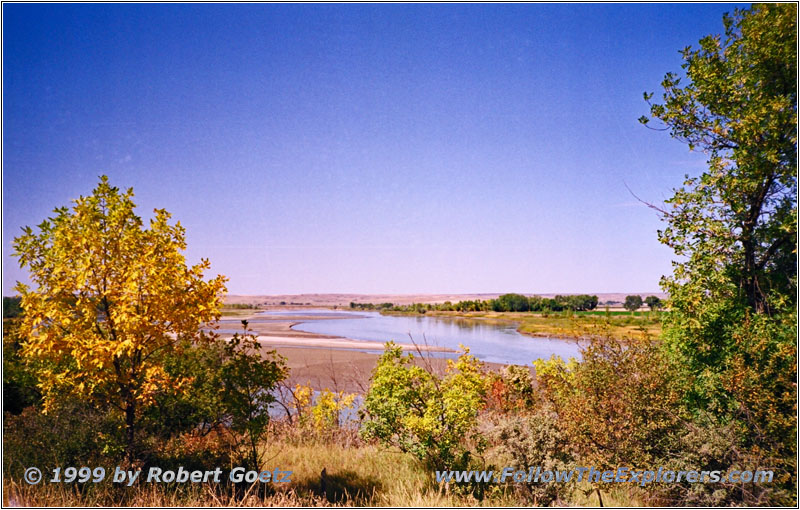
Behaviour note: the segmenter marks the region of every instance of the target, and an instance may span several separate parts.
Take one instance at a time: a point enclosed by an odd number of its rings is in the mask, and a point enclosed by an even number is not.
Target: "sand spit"
[[[266,322],[248,321],[248,328],[256,337],[259,342],[266,346],[341,349],[363,351],[383,351],[385,347],[385,342],[352,339],[348,338],[304,332],[292,329],[293,326],[302,322],[303,317],[293,317],[289,320],[278,320]],[[455,350],[445,347],[396,342],[404,351],[449,352],[456,352]],[[218,323],[219,327],[224,330],[220,334],[223,338],[232,336],[231,330],[236,330],[240,328],[241,319],[237,318]],[[318,317],[308,317],[314,320],[337,320],[337,317],[326,317],[322,319]]]

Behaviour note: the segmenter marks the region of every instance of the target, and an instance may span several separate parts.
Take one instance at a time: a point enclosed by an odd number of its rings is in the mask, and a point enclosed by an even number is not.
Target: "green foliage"
[[[71,399],[63,399],[51,413],[45,414],[38,408],[31,406],[27,407],[18,415],[5,415],[3,427],[3,474],[20,480],[25,468],[37,465],[46,475],[48,469],[66,466],[108,466],[112,458],[124,448],[124,435],[118,424],[109,413],[87,403]]]
[[[273,350],[267,352],[247,329],[247,321],[242,321],[244,326],[243,334],[236,334],[228,340],[210,336],[195,344],[185,343],[166,363],[167,370],[172,376],[184,378],[187,382],[184,387],[173,389],[166,388],[155,397],[155,405],[145,410],[150,424],[163,436],[192,431],[205,436],[213,431],[231,433],[230,441],[253,469],[261,468],[261,457],[258,445],[265,435],[270,418],[269,406],[276,401],[272,391],[288,374],[284,359]]]
[[[18,335],[18,319],[5,319],[3,329],[3,413],[8,412],[12,414],[20,414],[24,408],[38,403],[42,397],[37,385],[37,380],[34,371],[30,369],[22,353],[21,341]]]
[[[513,312],[522,312],[531,310],[529,300],[526,296],[519,294],[511,294],[505,294],[500,296],[495,300],[492,301],[492,308],[494,311]]]
[[[21,304],[21,297],[17,296],[10,297],[4,296],[3,299],[3,319],[8,319],[17,317],[23,314],[23,310]]]
[[[259,309],[259,305],[255,304],[241,303],[226,303],[222,305],[222,309],[245,310],[254,310]]]
[[[796,491],[797,475],[797,386],[797,321],[796,312],[776,319],[762,314],[749,314],[732,330],[733,346],[728,365],[721,374],[722,388],[731,398],[730,410],[719,420],[725,423],[731,422],[739,434],[735,460],[740,465],[752,464],[767,466],[776,472],[776,483],[770,487],[765,487],[745,496],[766,500],[775,505],[793,505],[797,502],[791,498]]]
[[[429,311],[446,311],[469,312],[485,311],[506,312],[542,312],[567,310],[580,311],[587,311],[594,310],[598,304],[598,297],[594,295],[558,295],[553,298],[544,298],[537,296],[528,297],[520,294],[508,293],[500,296],[496,299],[484,300],[467,300],[454,303],[447,301],[439,304],[427,303],[413,303],[409,305],[396,305],[388,302],[377,305],[370,303],[350,303],[350,308],[355,309],[418,313],[423,314]]]
[[[647,306],[653,311],[660,309],[662,305],[661,299],[656,296],[650,296],[646,297],[644,301]]]
[[[549,307],[554,310],[561,308],[576,311],[583,311],[594,310],[598,304],[598,297],[594,295],[574,295],[562,296],[558,295],[554,298],[556,305]]]
[[[245,435],[246,441],[250,448],[249,455],[250,466],[257,470],[261,468],[261,459],[258,449],[258,444],[265,433],[269,418],[269,405],[276,400],[271,392],[279,382],[287,376],[287,372],[283,358],[278,356],[275,351],[262,352],[262,347],[253,335],[236,335],[226,344],[224,352],[225,356],[220,372],[221,385],[221,400],[222,408],[231,421],[230,428],[235,432]]]
[[[797,187],[796,4],[760,4],[725,17],[725,37],[710,36],[700,40],[700,48],[683,50],[684,66],[689,83],[684,85],[676,75],[669,72],[664,81],[664,103],[651,105],[651,116],[662,121],[673,136],[709,153],[709,169],[698,177],[690,177],[667,203],[672,207],[663,214],[668,225],[658,236],[684,260],[675,264],[674,274],[661,282],[669,294],[671,313],[666,325],[666,344],[699,378],[695,394],[698,405],[724,406],[730,402],[718,376],[736,350],[734,331],[749,313],[765,313],[774,317],[796,308],[797,276]]]
[[[659,232],[660,241],[673,249],[681,262],[675,262],[673,276],[662,278],[662,286],[669,295],[670,312],[664,322],[664,351],[692,384],[682,400],[696,427],[725,431],[728,449],[719,461],[724,465],[768,466],[781,473],[780,480],[770,487],[758,486],[751,491],[727,486],[710,499],[700,494],[703,504],[742,502],[749,504],[796,505],[796,409],[797,183],[797,6],[793,4],[757,4],[724,17],[725,35],[703,37],[699,47],[682,50],[687,83],[672,72],[665,75],[663,104],[651,104],[651,117],[660,120],[672,136],[709,154],[708,169],[697,177],[689,177],[667,202],[669,210],[661,210],[668,227]],[[680,446],[691,455],[698,444],[690,442]]]
[[[481,407],[486,385],[481,370],[481,363],[464,348],[464,352],[455,362],[448,360],[446,372],[442,375],[436,375],[430,366],[423,367],[415,364],[416,359],[413,354],[403,355],[401,347],[389,341],[373,373],[370,388],[365,398],[362,436],[368,439],[377,439],[384,443],[412,453],[434,469],[462,469],[468,465],[471,453],[465,446],[465,441],[475,426],[478,413]]]
[[[681,79],[669,72],[664,81],[664,103],[651,105],[651,115],[663,122],[673,136],[707,152],[710,157],[708,170],[698,177],[689,178],[667,203],[673,207],[664,214],[669,225],[660,235],[661,241],[689,260],[677,264],[674,277],[663,280],[675,308],[691,315],[702,314],[703,300],[734,300],[758,312],[794,309],[796,282],[797,185],[796,4],[759,4],[748,10],[736,10],[733,15],[725,17],[725,37],[709,36],[700,41],[700,48],[687,47],[683,52],[684,66],[689,83],[681,87]]]
[[[625,309],[632,312],[638,310],[642,306],[643,302],[641,296],[637,295],[629,295],[625,297],[625,301],[623,305]]]

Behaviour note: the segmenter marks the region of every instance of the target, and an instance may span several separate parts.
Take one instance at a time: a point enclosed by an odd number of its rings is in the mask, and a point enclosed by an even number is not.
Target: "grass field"
[[[230,506],[272,507],[277,506],[358,506],[401,507],[518,506],[525,503],[515,492],[512,484],[491,485],[482,500],[463,492],[454,484],[449,487],[434,482],[434,473],[409,454],[360,441],[353,430],[341,430],[332,435],[303,437],[297,430],[285,429],[263,443],[262,450],[266,463],[264,469],[292,470],[291,483],[241,483],[233,492],[224,488],[222,484],[193,484],[137,483],[131,487],[104,482],[97,484],[51,484],[29,485],[20,480],[4,477],[4,506],[143,506],[152,507],[187,506],[191,507]],[[642,502],[634,491],[615,488],[602,494],[604,504],[612,506],[640,506]],[[597,494],[589,484],[577,484],[569,499],[560,503],[569,506],[598,506]],[[503,461],[490,456],[486,460],[491,463]],[[225,478],[229,468],[223,467]]]

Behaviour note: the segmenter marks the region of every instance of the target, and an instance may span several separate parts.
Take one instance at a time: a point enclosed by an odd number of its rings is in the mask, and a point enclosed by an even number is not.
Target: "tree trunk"
[[[135,422],[135,401],[129,400],[126,404],[125,412],[126,424],[126,457],[129,462],[134,462]]]
[[[763,296],[759,289],[755,253],[755,249],[753,241],[749,239],[743,240],[744,256],[744,280],[743,284],[744,288],[747,306],[757,313],[763,313],[765,310],[765,304]]]

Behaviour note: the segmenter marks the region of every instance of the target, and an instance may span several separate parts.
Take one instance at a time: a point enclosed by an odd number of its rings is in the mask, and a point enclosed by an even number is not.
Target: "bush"
[[[415,358],[413,354],[403,355],[401,347],[389,341],[373,373],[370,388],[365,398],[362,434],[365,439],[376,439],[387,445],[394,446],[405,452],[411,452],[433,469],[464,469],[468,466],[472,453],[467,445],[467,439],[474,431],[477,415],[483,404],[486,382],[481,372],[482,364],[464,348],[464,352],[457,361],[447,360],[447,369],[443,375],[436,374],[428,363],[423,367],[414,364]]]
[[[570,469],[575,465],[569,441],[551,404],[544,399],[541,390],[534,387],[530,369],[512,365],[490,375],[490,388],[487,398],[487,411],[481,419],[481,432],[493,447],[491,451],[502,459],[497,465],[513,467],[517,470],[526,470],[533,466],[546,470],[561,470]],[[563,503],[573,490],[575,484],[561,483],[525,483],[513,483],[518,495],[525,504],[541,506]]]
[[[21,297],[17,296],[9,297],[3,296],[3,319],[15,318],[23,314],[23,310],[21,304]]]
[[[17,332],[19,323],[14,319],[6,319],[4,323],[3,346],[3,413],[8,412],[12,414],[20,414],[24,408],[38,403],[41,399],[41,394],[37,386],[37,379],[21,354],[22,347]]]
[[[557,415],[551,410],[543,407],[538,409],[518,414],[495,416],[486,430],[486,436],[490,443],[495,445],[495,453],[507,460],[501,465],[527,471],[531,467],[539,467],[543,470],[569,470],[575,466],[567,436],[563,433]],[[549,506],[555,504],[564,504],[574,488],[574,484],[564,483],[548,483],[525,482],[514,484],[523,502],[535,506]]]
[[[165,388],[154,397],[154,404],[145,411],[150,431],[164,438],[191,432],[205,436],[211,431],[227,433],[235,451],[230,454],[249,464],[252,469],[259,469],[261,462],[258,444],[265,435],[269,421],[269,406],[276,400],[272,392],[288,373],[284,359],[273,351],[265,351],[247,328],[247,321],[243,321],[243,333],[228,339],[205,337],[199,343],[184,342],[166,362],[165,367],[170,375],[188,381],[182,388]]]
[[[305,385],[297,384],[291,392],[292,398],[288,405],[288,409],[294,411],[293,415],[296,425],[305,431],[317,434],[324,434],[335,431],[344,425],[342,421],[342,413],[353,410],[358,395],[344,392],[345,391],[334,392],[327,388],[319,392],[315,397],[313,388],[309,384]]]
[[[5,415],[3,433],[3,475],[20,480],[27,466],[37,466],[44,474],[56,467],[73,466],[111,466],[120,459],[124,446],[124,436],[111,414],[87,404],[71,400],[64,402],[47,414],[32,406],[26,408],[17,416]]]
[[[685,391],[684,383],[663,356],[657,345],[648,340],[633,340],[620,341],[604,336],[596,336],[583,352],[583,360],[566,363],[559,358],[536,362],[537,375],[545,396],[551,402],[558,417],[559,425],[582,464],[601,470],[614,470],[619,466],[655,466],[675,453],[674,449],[677,439],[684,430],[681,409],[681,398]]]
[[[491,372],[488,376],[488,387],[485,405],[487,410],[504,414],[522,411],[532,408],[538,399],[533,386],[533,379],[529,368],[515,365],[504,366],[500,372]]]

